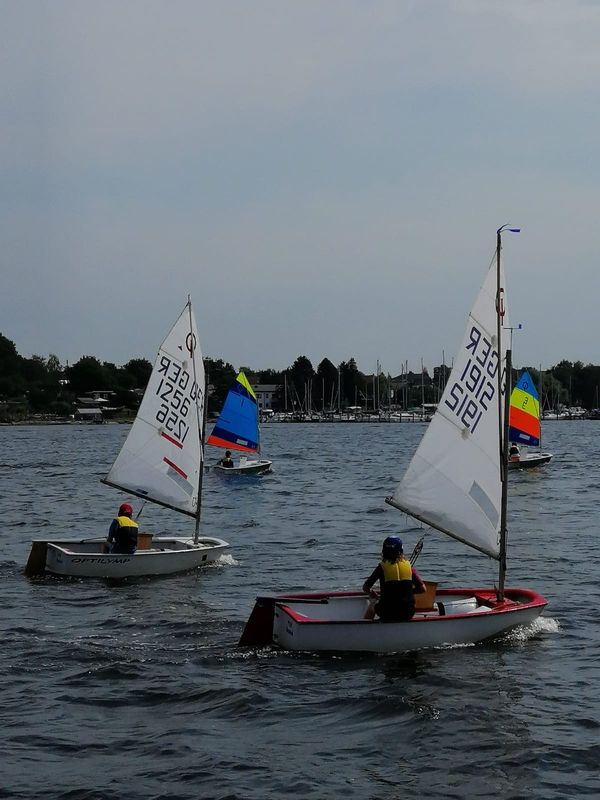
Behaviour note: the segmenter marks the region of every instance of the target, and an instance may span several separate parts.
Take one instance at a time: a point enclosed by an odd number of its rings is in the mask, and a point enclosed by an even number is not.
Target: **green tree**
[[[319,364],[317,368],[315,394],[319,407],[324,408],[332,408],[334,404],[338,386],[338,371],[334,364],[327,358],[324,358]]]
[[[123,367],[122,370],[126,373],[133,385],[133,388],[141,389],[145,389],[152,373],[152,364],[146,359],[140,358],[129,360]]]
[[[308,406],[311,386],[311,382],[315,373],[311,361],[304,355],[298,357],[288,371],[288,392],[291,393],[293,409],[297,411],[308,410]]]
[[[29,383],[43,383],[47,380],[48,373],[45,359],[41,356],[37,355],[33,355],[30,359],[21,359],[21,373]]]
[[[269,384],[280,385],[283,379],[283,372],[272,369],[264,369],[266,370],[261,370],[255,373],[256,381],[259,384]]]
[[[366,387],[367,381],[365,375],[358,370],[357,364],[354,358],[350,358],[347,362],[341,362],[339,366],[341,379],[341,403],[342,407],[352,405],[365,405],[367,397]]]
[[[209,389],[207,405],[207,413],[214,414],[219,413],[224,403],[227,394],[236,377],[236,372],[234,368],[231,364],[220,359],[205,358],[204,363]]]
[[[15,344],[0,333],[0,378],[5,378],[9,376],[15,376],[21,372],[22,357],[17,352]]]
[[[46,364],[47,371],[51,375],[57,375],[62,374],[63,370],[61,363],[57,356],[53,354],[49,354]]]
[[[96,390],[105,390],[111,388],[110,378],[111,368],[107,370],[103,364],[95,357],[91,356],[84,356],[76,363],[66,369],[66,373],[72,389],[77,395]]]

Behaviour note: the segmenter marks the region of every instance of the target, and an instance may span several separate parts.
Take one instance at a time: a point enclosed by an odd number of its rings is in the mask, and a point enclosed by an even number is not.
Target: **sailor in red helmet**
[[[109,529],[108,538],[111,553],[126,554],[132,554],[136,551],[138,536],[138,525],[132,518],[133,510],[131,505],[127,503],[123,503],[119,508],[118,515],[112,522]]]

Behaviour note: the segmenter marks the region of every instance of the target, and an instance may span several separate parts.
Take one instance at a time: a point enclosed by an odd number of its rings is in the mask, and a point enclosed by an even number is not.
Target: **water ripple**
[[[598,775],[600,704],[597,698],[600,588],[595,567],[600,551],[596,514],[600,492],[600,426],[590,422],[546,425],[544,445],[556,455],[548,469],[510,475],[510,585],[529,585],[546,595],[550,604],[543,618],[492,643],[393,656],[287,653],[272,648],[238,649],[237,640],[257,594],[281,591],[359,587],[377,561],[383,537],[401,532],[407,551],[424,535],[418,571],[446,586],[459,582],[486,585],[496,579],[495,563],[434,532],[429,532],[382,502],[404,471],[424,429],[419,425],[265,425],[263,451],[274,459],[274,473],[258,481],[225,481],[210,469],[206,474],[202,529],[232,542],[233,550],[209,568],[163,579],[118,582],[23,578],[30,538],[103,535],[121,497],[100,482],[124,438],[127,426],[48,426],[0,428],[6,470],[11,472],[11,493],[0,496],[2,601],[0,671],[3,689],[3,773],[0,797],[28,800],[176,800],[204,798],[266,800],[291,796],[306,800],[396,800],[400,797],[554,800],[600,795]],[[166,510],[145,506],[144,527],[189,536],[189,524]]]

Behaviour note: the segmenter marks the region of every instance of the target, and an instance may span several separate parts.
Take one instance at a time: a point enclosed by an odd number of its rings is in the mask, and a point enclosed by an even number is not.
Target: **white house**
[[[257,403],[260,410],[272,409],[272,402],[280,386],[275,384],[259,384],[252,386],[257,399]]]

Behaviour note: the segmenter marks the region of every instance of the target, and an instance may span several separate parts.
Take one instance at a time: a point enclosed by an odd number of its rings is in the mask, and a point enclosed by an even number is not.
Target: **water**
[[[600,499],[600,426],[593,421],[547,423],[544,446],[557,455],[551,465],[535,474],[511,475],[509,584],[533,587],[550,600],[545,616],[531,629],[491,644],[395,656],[291,654],[270,650],[242,651],[236,644],[256,594],[277,591],[358,588],[374,566],[384,536],[401,531],[408,551],[422,534],[400,513],[385,504],[424,430],[420,424],[267,425],[263,427],[264,453],[274,459],[274,474],[262,478],[205,476],[204,531],[227,539],[234,548],[222,563],[185,575],[113,585],[94,580],[26,579],[22,574],[32,538],[93,536],[105,531],[123,496],[99,483],[127,433],[123,426],[0,428],[1,603],[2,607],[0,662],[2,725],[0,736],[0,798],[82,800],[206,798],[361,798],[522,798],[546,800],[600,796],[599,606],[597,505]],[[430,533],[417,566],[423,576],[445,585],[490,584],[496,577],[495,563],[440,534]],[[189,533],[188,519],[147,504],[140,522],[153,531]]]

